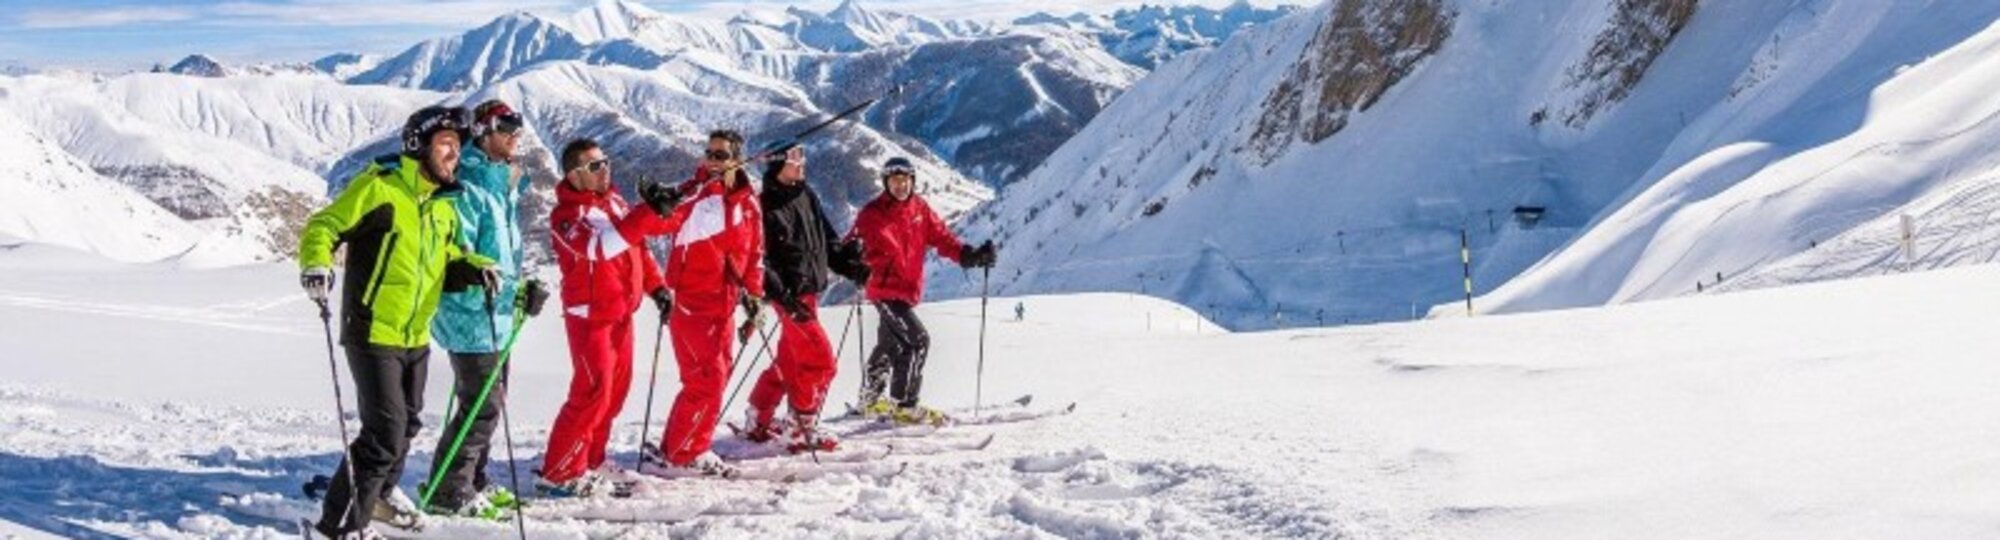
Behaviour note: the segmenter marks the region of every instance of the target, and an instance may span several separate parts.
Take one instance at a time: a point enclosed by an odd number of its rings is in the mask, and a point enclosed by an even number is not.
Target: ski
[[[822,424],[830,424],[838,422],[848,422],[868,420],[876,420],[869,417],[853,403],[843,403],[844,411],[841,415],[823,421]],[[980,410],[999,410],[1019,408],[1025,408],[1031,405],[1034,398],[1034,394],[1025,394],[1009,401],[985,407]],[[969,407],[940,410],[948,417],[960,414],[973,412],[973,408]]]
[[[842,439],[865,440],[892,438],[925,437],[953,427],[986,426],[1028,422],[1075,413],[1078,404],[1073,402],[1061,408],[1045,410],[1028,410],[1024,408],[1010,407],[1006,410],[986,414],[976,417],[947,417],[944,422],[936,424],[925,423],[903,424],[884,420],[867,423],[840,433]]]

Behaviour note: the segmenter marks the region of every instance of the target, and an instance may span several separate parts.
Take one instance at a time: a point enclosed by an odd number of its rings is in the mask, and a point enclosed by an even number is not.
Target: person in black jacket
[[[838,442],[832,435],[817,430],[817,420],[838,364],[824,328],[816,321],[819,294],[829,285],[828,273],[832,270],[857,283],[865,283],[868,271],[857,244],[843,243],[825,214],[818,196],[806,182],[804,150],[794,147],[782,159],[768,164],[759,203],[763,211],[766,292],[780,316],[781,332],[773,364],[762,373],[750,396],[744,437],[761,443],[786,435],[792,452],[836,450]],[[775,417],[780,400],[788,402],[792,413],[788,427],[780,424]]]

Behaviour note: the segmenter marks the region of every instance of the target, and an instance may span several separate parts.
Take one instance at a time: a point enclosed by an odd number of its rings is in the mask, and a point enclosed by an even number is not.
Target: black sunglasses
[[[706,156],[709,160],[716,161],[725,161],[733,158],[733,153],[726,150],[708,150]]]

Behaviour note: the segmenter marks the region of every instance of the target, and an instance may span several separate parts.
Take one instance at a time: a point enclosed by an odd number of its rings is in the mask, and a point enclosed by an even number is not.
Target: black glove
[[[997,262],[998,252],[998,245],[990,240],[986,240],[980,248],[982,268],[992,268]]]
[[[550,295],[540,280],[536,279],[528,279],[517,296],[517,307],[530,317],[535,317],[539,315]]]
[[[658,309],[660,314],[660,318],[662,322],[667,321],[673,309],[673,300],[671,295],[666,287],[660,287],[647,294],[653,301]]]
[[[997,260],[997,247],[989,240],[979,246],[967,250],[960,255],[960,265],[965,268],[991,268]]]
[[[680,190],[669,184],[662,182],[655,182],[638,187],[638,192],[644,202],[654,210],[658,215],[663,216],[669,215],[682,199],[683,195]]]
[[[861,245],[858,241],[848,241],[838,246],[829,258],[830,269],[845,279],[858,285],[867,283],[872,272],[863,259],[863,251]]]
[[[812,321],[814,315],[810,310],[806,309],[802,301],[798,297],[787,295],[775,297],[776,302],[783,307],[790,317],[796,322],[804,323]]]
[[[461,260],[449,263],[446,268],[443,289],[447,292],[464,292],[475,286],[485,287],[486,294],[490,296],[496,289],[500,276],[499,271],[495,268],[478,266],[470,262]]]

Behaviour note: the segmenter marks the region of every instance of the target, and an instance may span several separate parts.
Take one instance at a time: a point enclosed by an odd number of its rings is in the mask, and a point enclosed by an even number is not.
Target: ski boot
[[[879,397],[872,400],[866,401],[858,413],[864,419],[879,421],[893,418],[897,408],[895,402]]]
[[[738,433],[742,438],[751,442],[760,444],[767,443],[776,439],[786,431],[774,418],[767,421],[760,418],[762,415],[752,406],[746,410],[746,416],[744,426]]]
[[[902,425],[924,425],[941,426],[948,420],[942,412],[922,406],[895,407],[892,419],[895,423]]]
[[[839,443],[837,437],[830,433],[819,430],[817,416],[813,414],[800,413],[795,415],[789,434],[790,438],[788,449],[791,453],[822,452],[830,452],[838,449]]]
[[[669,478],[717,477],[722,478],[735,478],[740,474],[740,470],[723,460],[711,451],[703,453],[690,462],[682,464],[662,460],[642,463],[640,473]]]

